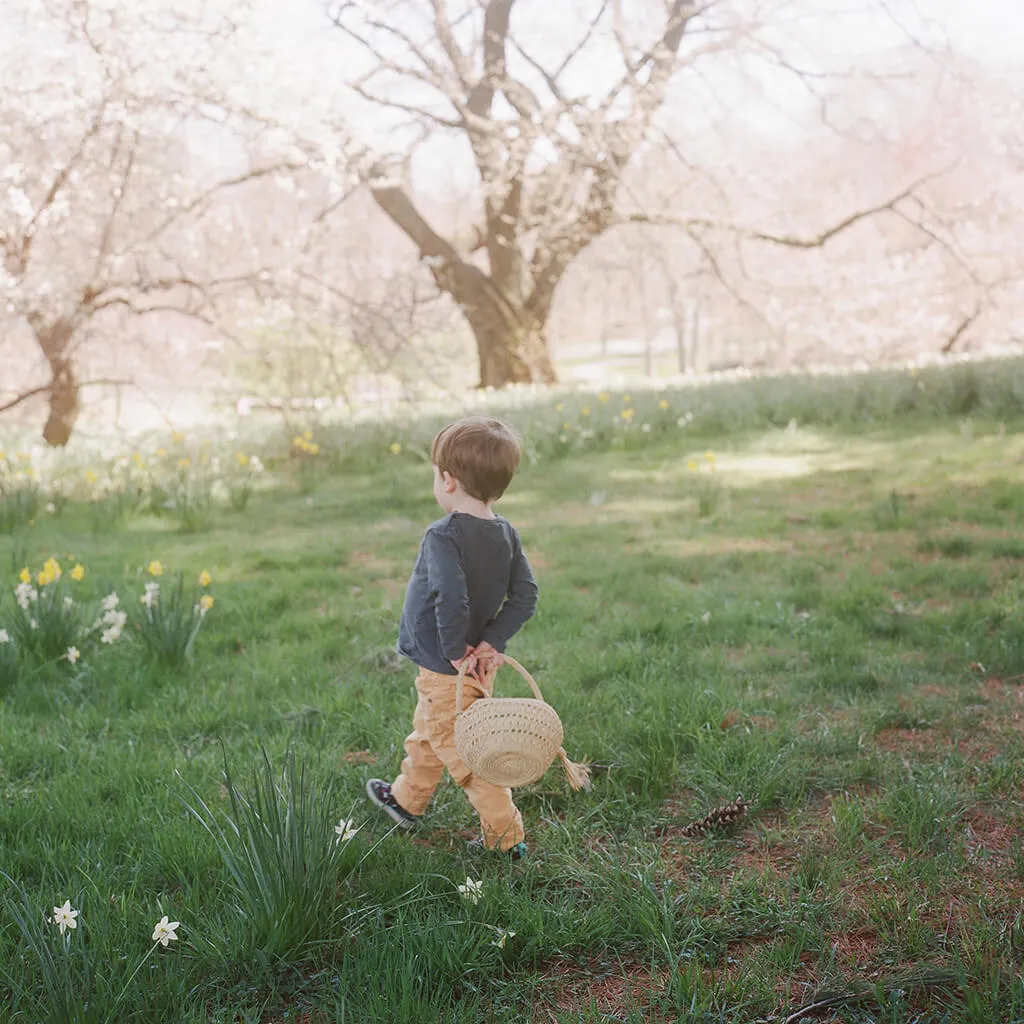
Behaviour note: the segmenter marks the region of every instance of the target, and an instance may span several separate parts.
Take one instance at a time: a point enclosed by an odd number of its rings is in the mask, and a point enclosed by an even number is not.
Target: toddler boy
[[[420,668],[416,681],[418,700],[400,774],[390,785],[379,778],[367,782],[367,796],[404,829],[417,825],[446,769],[462,788],[479,815],[483,837],[474,843],[519,859],[526,853],[522,820],[509,789],[498,787],[474,775],[457,755],[454,742],[456,707],[455,677],[465,661],[463,708],[492,693],[494,674],[508,641],[536,611],[537,587],[517,531],[504,517],[494,514],[492,506],[510,484],[520,462],[520,444],[508,427],[493,418],[469,417],[446,426],[433,442],[434,496],[446,515],[427,529],[408,585],[401,620],[397,650]]]

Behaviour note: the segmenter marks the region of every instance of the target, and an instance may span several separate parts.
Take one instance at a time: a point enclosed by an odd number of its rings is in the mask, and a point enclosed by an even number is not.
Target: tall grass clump
[[[339,823],[335,778],[318,778],[291,748],[277,771],[264,748],[246,790],[237,785],[225,758],[223,781],[228,806],[222,811],[214,810],[191,785],[185,783],[191,798],[185,801],[190,814],[214,841],[228,876],[228,897],[236,913],[245,920],[248,950],[260,950],[270,959],[295,957],[316,942],[336,936],[347,912],[336,896],[341,882],[359,865],[361,844],[355,841],[359,830],[344,818]]]

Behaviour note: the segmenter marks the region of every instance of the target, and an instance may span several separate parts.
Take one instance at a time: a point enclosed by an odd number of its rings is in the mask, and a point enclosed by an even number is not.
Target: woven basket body
[[[461,711],[462,677],[458,679],[457,710],[454,734],[456,749],[460,757],[473,773],[497,786],[512,788],[529,784],[541,778],[558,755],[563,739],[563,726],[555,710],[543,700],[535,682],[523,668],[511,659],[506,660],[530,682],[537,698],[480,698],[465,711]]]

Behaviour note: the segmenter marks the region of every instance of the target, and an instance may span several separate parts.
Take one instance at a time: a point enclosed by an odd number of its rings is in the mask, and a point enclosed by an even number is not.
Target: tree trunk
[[[470,320],[477,346],[480,368],[480,387],[499,387],[513,383],[553,384],[557,380],[542,328],[534,330],[518,329],[499,319],[484,323],[475,322]]]
[[[49,386],[49,414],[43,432],[44,439],[51,446],[62,447],[68,444],[81,410],[79,386],[72,359],[71,342],[74,332],[74,324],[68,317],[61,317],[51,323],[43,323],[40,318],[32,318],[31,322],[36,338],[50,369],[51,379]]]
[[[479,386],[499,388],[505,385],[519,383],[553,384],[557,379],[545,336],[546,317],[542,320],[513,305],[505,297],[493,297],[486,291],[474,288],[473,305],[463,303],[462,308],[476,341],[479,360],[480,376]]]

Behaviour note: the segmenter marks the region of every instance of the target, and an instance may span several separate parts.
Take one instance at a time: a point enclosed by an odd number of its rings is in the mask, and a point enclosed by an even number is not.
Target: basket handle
[[[538,700],[544,700],[538,685],[530,673],[515,659],[507,655],[503,655],[504,663],[515,669],[527,682]],[[456,684],[456,715],[462,714],[463,709],[463,683],[466,673],[466,661],[463,662],[459,669]]]

